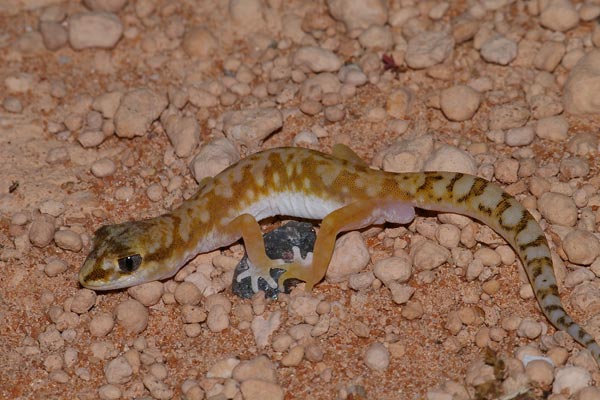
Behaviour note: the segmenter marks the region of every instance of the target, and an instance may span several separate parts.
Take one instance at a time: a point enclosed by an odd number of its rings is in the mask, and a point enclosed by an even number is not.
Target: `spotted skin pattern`
[[[513,197],[494,184],[476,176],[446,172],[392,173],[371,169],[346,146],[336,145],[331,155],[300,148],[277,148],[250,155],[214,177],[203,180],[197,193],[172,212],[150,219],[105,226],[96,231],[92,249],[79,273],[79,280],[84,287],[99,290],[118,289],[173,276],[180,268],[199,253],[211,251],[231,244],[243,238],[252,268],[237,279],[251,278],[253,288],[257,288],[258,279],[263,278],[272,286],[291,278],[303,280],[308,291],[325,276],[338,233],[384,222],[407,223],[414,217],[414,207],[431,210],[463,214],[479,220],[494,229],[515,249],[524,266],[542,311],[555,327],[566,331],[577,341],[588,349],[600,365],[600,347],[591,335],[572,320],[561,304],[547,240],[541,228],[530,213]],[[303,260],[296,251],[296,259],[290,263],[269,259],[265,253],[261,230],[257,221],[275,215],[281,215],[322,220],[313,253]],[[275,267],[286,270],[277,283],[270,278],[269,270]]]

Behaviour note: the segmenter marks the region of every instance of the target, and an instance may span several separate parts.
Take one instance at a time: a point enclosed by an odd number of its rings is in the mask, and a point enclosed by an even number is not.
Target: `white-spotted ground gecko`
[[[438,172],[393,173],[372,169],[347,147],[336,144],[331,155],[301,148],[277,148],[253,154],[232,165],[213,178],[203,179],[196,194],[173,211],[154,218],[100,227],[95,235],[92,249],[79,273],[80,283],[85,287],[96,290],[116,289],[171,277],[184,265],[199,253],[211,251],[243,239],[252,267],[238,276],[238,280],[250,277],[253,290],[258,291],[258,279],[263,279],[273,288],[291,278],[304,281],[306,290],[311,290],[325,275],[338,233],[385,222],[406,224],[414,218],[414,207],[430,210],[463,214],[481,221],[495,230],[515,249],[524,266],[542,311],[555,327],[566,331],[577,341],[587,348],[600,366],[600,347],[593,338],[567,314],[560,301],[548,243],[541,228],[532,215],[513,197],[496,185],[478,177],[460,173]],[[295,250],[295,261],[288,263],[266,257],[261,230],[257,221],[276,215],[322,220],[313,252],[303,260]],[[276,283],[270,275],[272,267],[286,270]]]

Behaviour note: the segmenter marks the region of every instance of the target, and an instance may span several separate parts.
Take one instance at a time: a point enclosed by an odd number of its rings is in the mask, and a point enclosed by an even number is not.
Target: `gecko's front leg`
[[[258,281],[261,277],[271,288],[277,288],[277,282],[270,276],[270,270],[274,268],[279,268],[286,262],[281,259],[271,259],[266,255],[263,236],[259,225],[255,218],[249,214],[242,214],[234,219],[225,227],[225,231],[234,236],[242,236],[248,257],[248,262],[249,268],[238,275],[237,278],[238,283],[244,279],[250,277],[252,289],[255,293],[259,291],[259,286]]]

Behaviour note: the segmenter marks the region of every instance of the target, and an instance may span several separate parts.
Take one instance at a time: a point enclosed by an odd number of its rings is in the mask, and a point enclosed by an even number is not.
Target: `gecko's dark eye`
[[[123,272],[130,273],[138,269],[142,262],[142,256],[138,254],[128,256],[118,259],[119,269]]]

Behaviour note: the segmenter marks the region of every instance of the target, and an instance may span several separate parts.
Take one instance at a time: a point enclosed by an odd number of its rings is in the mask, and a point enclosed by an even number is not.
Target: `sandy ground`
[[[518,58],[503,65],[482,60],[472,38],[450,46],[453,53],[431,67],[417,68],[381,61],[384,54],[402,62],[404,48],[396,41],[389,49],[365,49],[342,21],[332,19],[325,2],[264,2],[262,27],[242,26],[248,21],[234,18],[225,2],[130,2],[114,13],[125,27],[117,43],[108,48],[74,49],[74,37],[50,51],[39,33],[41,19],[55,20],[64,28],[72,15],[90,10],[81,3],[41,1],[10,2],[0,8],[0,79],[3,84],[0,118],[0,383],[1,398],[183,398],[239,399],[278,398],[346,399],[480,398],[543,398],[553,391],[551,380],[538,383],[526,372],[514,353],[527,344],[545,351],[558,344],[571,351],[561,359],[589,371],[588,387],[600,382],[600,372],[589,356],[577,355],[580,347],[556,332],[539,310],[517,262],[486,268],[489,276],[467,281],[464,269],[449,261],[427,274],[416,271],[406,284],[416,290],[408,304],[395,304],[388,289],[376,279],[359,291],[347,283],[321,282],[308,297],[328,305],[331,322],[325,334],[315,337],[294,332],[314,320],[290,311],[289,305],[306,294],[299,290],[276,301],[242,300],[224,289],[222,294],[233,306],[225,330],[211,329],[201,322],[195,335],[185,334],[182,307],[172,300],[176,283],[165,282],[163,298],[150,307],[146,328],[134,334],[119,323],[102,336],[91,335],[90,323],[101,314],[113,315],[117,306],[132,297],[124,290],[98,293],[89,309],[73,313],[71,304],[82,292],[76,275],[87,254],[94,231],[102,225],[155,216],[175,206],[198,187],[189,165],[204,144],[224,135],[222,117],[228,111],[267,105],[283,111],[282,127],[262,138],[232,141],[243,156],[259,149],[291,145],[300,131],[311,131],[309,147],[327,152],[338,141],[349,145],[365,160],[380,168],[382,153],[399,140],[431,134],[435,150],[446,143],[471,154],[477,173],[490,179],[489,168],[499,168],[499,160],[534,160],[537,177],[560,165],[561,158],[575,155],[568,140],[583,132],[597,135],[600,119],[592,114],[578,117],[559,111],[569,123],[568,137],[549,140],[536,136],[526,144],[507,145],[504,126],[490,134],[490,112],[497,104],[532,104],[527,83],[554,79],[558,100],[569,70],[561,64],[547,72],[533,66],[533,61]],[[202,83],[242,78],[224,67],[248,65],[254,77],[236,90],[230,81],[213,106],[184,103],[178,111],[197,120],[199,137],[185,140],[184,156],[176,154],[158,115],[132,139],[116,133],[114,120],[92,109],[93,100],[106,93],[148,88],[177,104],[174,93]],[[276,100],[284,84],[299,85],[316,72],[284,61],[304,44],[325,44],[345,63],[359,63],[368,81],[343,95],[319,101],[325,109],[329,101],[344,113],[302,112],[314,106],[294,90],[288,99]],[[575,46],[574,37],[586,43],[596,23],[582,21],[564,34],[540,28],[538,15],[518,0],[495,10],[482,8],[475,31],[499,31],[521,43],[529,31],[539,32],[527,38],[538,47],[549,38]],[[264,354],[275,372],[275,391],[253,392],[234,377],[209,378],[206,371],[228,356],[251,361]],[[401,249],[406,250],[440,223],[435,213],[421,213],[401,238],[380,230],[363,233],[372,260],[365,269]],[[440,90],[462,83],[482,86],[480,79],[490,79],[476,112],[462,122],[450,121],[440,109]],[[588,275],[580,281],[598,285],[598,270],[567,263],[558,269],[565,305],[577,321],[591,321],[592,332],[600,333],[598,297],[591,296],[585,312],[570,303],[570,294],[577,290],[562,283],[585,268]],[[270,340],[265,348],[257,345],[249,324],[260,315],[282,315],[272,337],[292,336],[292,346],[304,346],[304,357],[288,366],[281,363],[290,348],[277,351]],[[456,24],[456,18],[469,13],[476,2],[427,2],[419,6],[414,29]],[[598,193],[598,148],[579,155],[590,168],[581,176],[547,174],[548,181],[575,190],[587,185],[591,198]],[[58,245],[50,232],[50,243],[32,244],[31,223],[49,220],[56,231],[67,229],[81,238],[81,246]],[[107,383],[107,364],[133,348],[141,362],[122,382]],[[375,342],[383,342],[392,358],[382,371],[365,364],[366,349]],[[307,37],[297,43],[284,35],[281,19],[286,12],[300,16]],[[529,175],[504,183],[534,210],[536,197],[529,192]],[[448,331],[448,315],[457,311],[483,316],[480,322],[464,323],[456,333]],[[100,114],[101,124],[94,130],[104,132],[99,144],[83,147],[80,136]],[[542,332],[531,340],[515,333],[514,320],[532,319]],[[543,223],[554,248],[566,260],[561,244],[565,230]],[[409,105],[397,111],[390,94],[401,88],[410,89]],[[497,357],[506,362],[485,386],[483,360],[490,366]],[[200,25],[211,37],[185,43],[185,33]],[[278,65],[298,72],[277,80],[266,70]],[[102,159],[110,159],[107,177],[91,170]],[[238,260],[244,252],[238,244],[221,252]],[[491,296],[482,289],[482,281],[493,279],[498,286]],[[582,204],[577,211],[597,216],[597,205]],[[55,274],[48,264],[58,258],[66,266]],[[390,16],[410,2],[390,2]],[[532,126],[544,116],[531,115],[525,122]],[[410,30],[393,27],[394,34],[409,36]],[[179,185],[171,193],[166,189],[175,176]],[[249,319],[245,319],[242,306],[252,306]],[[159,389],[147,381],[149,376],[160,382]],[[489,328],[500,334],[489,341]],[[152,201],[152,184],[160,195]],[[505,243],[495,237],[490,247]],[[479,241],[471,250],[489,246]],[[264,226],[270,229],[279,222],[275,220]],[[590,230],[597,233],[595,219]]]

